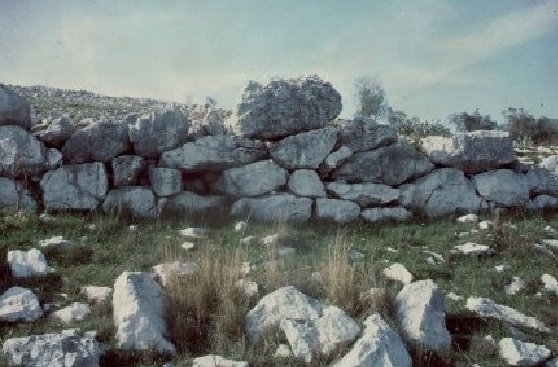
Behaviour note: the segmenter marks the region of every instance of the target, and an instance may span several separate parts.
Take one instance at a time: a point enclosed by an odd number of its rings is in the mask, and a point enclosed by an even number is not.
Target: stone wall
[[[207,137],[192,131],[190,121],[181,111],[168,111],[139,116],[131,115],[120,121],[101,120],[77,131],[68,118],[61,118],[40,129],[30,126],[29,104],[23,99],[0,84],[0,208],[55,211],[82,211],[101,210],[109,213],[145,218],[223,213],[266,221],[285,220],[304,222],[312,218],[337,222],[348,222],[361,218],[366,221],[404,220],[416,215],[434,217],[512,207],[537,210],[558,207],[558,181],[553,170],[523,167],[518,162],[510,140],[504,132],[480,131],[462,134],[453,138],[431,137],[422,139],[420,150],[399,140],[394,128],[364,119],[356,119],[339,126],[332,123],[341,110],[341,96],[332,86],[316,77],[293,80],[279,80],[263,85],[251,82],[247,87],[237,110],[239,132],[235,135],[223,129],[207,129]]]

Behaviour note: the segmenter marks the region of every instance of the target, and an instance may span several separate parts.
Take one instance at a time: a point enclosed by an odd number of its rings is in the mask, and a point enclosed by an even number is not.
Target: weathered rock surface
[[[399,293],[396,298],[397,318],[406,339],[428,349],[436,351],[449,350],[451,347],[451,336],[445,325],[445,297],[443,292],[431,279],[426,280],[422,280],[406,285]]]
[[[394,263],[388,267],[383,270],[383,273],[386,278],[393,280],[398,281],[406,285],[411,283],[413,279],[413,275],[407,270],[405,266],[399,263]]]
[[[261,141],[245,139],[233,136],[223,135],[200,138],[194,142],[187,143],[175,149],[164,152],[161,158],[160,165],[173,168],[178,168],[191,171],[204,170],[220,170],[252,163],[267,157],[267,151],[264,145]]]
[[[353,152],[349,147],[345,146],[341,146],[340,148],[334,151],[327,156],[323,165],[319,168],[323,168],[328,172],[336,168],[343,163],[352,156]]]
[[[117,329],[116,339],[119,347],[123,349],[142,350],[154,348],[161,352],[175,353],[175,347],[166,339],[167,333],[164,315],[165,305],[165,298],[161,286],[154,280],[154,273],[124,272],[115,280],[113,298],[113,310],[114,323]]]
[[[432,170],[434,166],[425,156],[413,148],[405,144],[401,143],[400,144],[384,147],[371,151],[357,153],[350,158],[335,171],[337,178],[358,182],[362,181],[374,183],[382,183],[388,185],[399,185],[411,179],[420,177]]]
[[[342,128],[340,132],[340,143],[350,148],[354,153],[373,150],[385,146],[393,144],[397,141],[397,132],[392,126],[388,125],[377,124],[374,120],[366,118],[355,118],[355,119],[347,122]]]
[[[0,321],[15,322],[20,320],[27,321],[34,321],[43,316],[43,312],[36,295],[28,289],[15,286],[8,289],[0,296]]]
[[[317,198],[316,201],[316,218],[324,220],[330,220],[339,223],[346,223],[357,219],[360,213],[360,209],[359,205],[351,201],[335,199]]]
[[[347,184],[340,182],[332,182],[327,185],[327,190],[341,199],[355,201],[362,207],[366,207],[374,205],[381,205],[396,202],[399,198],[400,192],[398,189],[394,189],[389,186],[380,184]]]
[[[540,166],[556,173],[558,173],[558,155],[550,155],[542,160],[540,164]]]
[[[551,351],[545,346],[532,343],[527,343],[516,339],[508,338],[503,338],[498,344],[498,351],[501,358],[505,360],[508,365],[515,366],[533,366],[538,365],[550,357]]]
[[[22,278],[36,276],[43,276],[53,271],[53,268],[49,267],[45,258],[41,251],[36,249],[32,249],[28,251],[14,250],[8,252],[7,261],[8,261],[12,275],[17,278]]]
[[[329,128],[314,130],[288,137],[274,144],[270,148],[270,153],[273,160],[283,167],[290,169],[317,169],[326,158],[332,150],[336,143],[338,131],[336,128],[330,127]]]
[[[384,208],[378,208],[362,209],[360,216],[366,221],[371,222],[392,221],[390,220],[399,221],[404,221],[410,219],[412,215],[408,210],[402,207],[388,207]]]
[[[458,134],[454,138],[432,137],[423,138],[421,141],[423,148],[430,159],[434,163],[455,168],[463,171],[466,173],[477,173],[492,169],[498,168],[515,162],[517,158],[513,149],[512,142],[507,133],[495,131],[475,131],[471,132]]]
[[[149,172],[151,184],[153,190],[157,195],[161,197],[170,196],[179,193],[183,188],[182,175],[180,169],[164,168],[152,168]]]
[[[474,183],[479,194],[485,199],[506,207],[522,206],[526,204],[529,199],[529,182],[525,176],[507,169],[500,169],[479,174],[474,177]]]
[[[247,367],[249,366],[248,362],[242,361],[236,361],[228,360],[220,356],[214,355],[207,355],[209,356],[198,357],[193,359],[192,367]]]
[[[253,138],[277,138],[324,127],[328,122],[336,118],[341,111],[341,95],[328,83],[323,81],[315,75],[304,78],[285,80],[275,80],[264,86],[255,82],[250,82],[243,93],[241,102],[237,107],[238,122],[243,135]]]
[[[527,203],[526,206],[527,209],[535,211],[554,208],[558,208],[558,198],[553,196],[545,195],[538,195]]]
[[[115,214],[119,216],[137,218],[157,218],[158,209],[155,197],[152,191],[143,187],[123,187],[116,189],[110,190],[105,199],[102,205],[103,209],[106,213]]]
[[[127,186],[133,186],[138,184],[140,175],[145,168],[145,162],[144,157],[132,155],[125,155],[116,157],[112,161],[113,177],[114,187]]]
[[[41,130],[36,133],[37,138],[44,142],[46,146],[50,147],[54,147],[59,149],[62,148],[66,141],[74,134],[75,130],[68,115],[64,115],[63,117],[54,119],[49,125],[46,129]]]
[[[103,164],[99,162],[95,163],[81,164],[63,166],[55,170],[47,172],[43,177],[40,184],[43,192],[43,198],[44,204],[47,209],[67,209],[90,210],[95,209],[104,198],[108,188],[108,181],[106,172]]]
[[[536,168],[528,170],[525,175],[528,181],[531,195],[543,195],[558,196],[558,177],[556,172],[549,170],[545,168]]]
[[[176,195],[166,198],[159,199],[158,203],[159,209],[159,215],[166,217],[181,216],[191,214],[210,213],[215,210],[222,210],[225,204],[225,196],[207,195],[199,195],[189,191],[182,191]]]
[[[61,334],[55,334],[33,335],[28,337],[8,339],[3,343],[3,351],[7,358],[9,366],[57,367],[99,367],[100,350],[98,342],[93,338],[86,336],[81,336],[76,333],[63,331]]]
[[[75,132],[65,143],[62,152],[64,158],[64,162],[71,163],[109,162],[114,158],[127,150],[129,144],[128,129],[126,124],[104,121],[99,121]]]
[[[4,177],[0,177],[0,209],[7,209],[22,210],[33,211],[37,209],[37,201],[32,197],[30,192],[24,187],[22,183]]]
[[[30,106],[26,99],[22,97],[4,85],[0,83],[0,126],[9,125],[13,125],[18,126],[26,130],[30,129],[32,124],[30,112]]]
[[[189,122],[182,112],[169,110],[162,113],[154,113],[142,116],[136,120],[135,124],[129,125],[129,133],[130,139],[134,144],[134,150],[137,155],[148,157],[156,157],[164,151],[172,149],[186,142],[189,126]]]
[[[551,330],[542,322],[533,317],[530,317],[510,307],[500,304],[496,304],[493,300],[485,298],[476,298],[472,297],[467,300],[467,309],[477,313],[479,316],[487,318],[492,318],[509,323],[514,326],[519,326],[534,329],[543,332],[548,332]]]
[[[312,197],[325,197],[326,193],[324,187],[324,186],[316,172],[312,170],[301,169],[295,171],[290,175],[288,183],[289,190],[295,194],[299,196]]]
[[[253,219],[266,222],[281,221],[305,222],[309,220],[311,216],[311,212],[312,200],[308,198],[299,198],[293,195],[287,194],[279,194],[277,195],[272,195],[260,198],[242,198],[235,202],[231,209],[231,215],[240,216],[249,216]]]
[[[230,195],[243,197],[248,196],[256,196],[271,192],[282,186],[286,185],[287,181],[287,171],[279,166],[271,160],[267,160],[249,164],[241,167],[228,169],[223,172],[217,185],[220,190]]]
[[[11,177],[15,177],[23,175],[27,175],[31,176],[39,174],[46,169],[48,165],[46,148],[44,144],[19,126],[0,126],[0,175]]]
[[[394,330],[376,313],[366,319],[364,323],[365,328],[361,336],[356,342],[351,349],[343,358],[333,365],[335,367],[412,367],[412,361],[398,333]]]
[[[463,172],[449,168],[445,168],[432,171],[427,176],[420,178],[413,183],[401,187],[401,204],[406,207],[411,208],[429,217],[437,217],[449,214],[476,212],[481,209],[482,201],[476,192],[475,185],[464,176]]]
[[[70,305],[53,313],[53,316],[59,319],[65,323],[69,323],[73,321],[79,321],[84,319],[91,311],[88,305],[83,303],[75,302]]]
[[[173,262],[160,264],[153,266],[153,270],[159,279],[162,286],[165,287],[169,284],[172,279],[177,279],[189,275],[196,273],[199,269],[199,265],[193,262],[185,262],[175,261]]]

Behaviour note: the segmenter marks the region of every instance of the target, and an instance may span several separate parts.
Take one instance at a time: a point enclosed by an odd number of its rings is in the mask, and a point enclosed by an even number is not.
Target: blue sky
[[[109,95],[143,96],[184,102],[188,96],[200,102],[207,96],[214,96],[223,107],[233,108],[248,80],[265,81],[272,77],[293,77],[315,73],[329,81],[339,90],[343,98],[343,117],[354,113],[354,81],[357,76],[368,75],[378,78],[384,86],[391,106],[426,119],[443,118],[453,112],[479,110],[500,120],[502,110],[510,106],[527,108],[532,114],[558,117],[558,0],[409,0],[405,1],[339,0],[220,0],[144,1],[132,0],[116,2],[109,0],[0,0],[0,81],[15,84],[41,84],[69,88],[83,88]]]

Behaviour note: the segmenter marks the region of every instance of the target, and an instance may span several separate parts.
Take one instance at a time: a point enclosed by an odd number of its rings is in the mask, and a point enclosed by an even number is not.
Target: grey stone
[[[178,193],[183,190],[182,174],[179,169],[165,168],[152,168],[149,172],[151,184],[153,190],[157,195],[161,197],[170,196]]]
[[[237,113],[240,129],[243,135],[253,138],[261,138],[265,139],[283,137],[305,131],[322,128],[329,122],[336,118],[341,111],[341,95],[328,83],[315,76],[310,77],[287,80],[275,80],[264,86],[254,82],[250,82],[243,93],[241,102],[237,107]]]
[[[558,155],[550,155],[542,160],[540,164],[540,166],[556,173],[558,173]]]
[[[29,191],[25,188],[21,182],[11,180],[11,179],[0,177],[0,209],[7,209],[20,210],[35,211],[37,208],[37,203]]]
[[[340,132],[340,143],[350,148],[355,153],[372,150],[395,143],[397,140],[397,132],[393,126],[378,124],[373,120],[368,118],[355,118],[355,119],[347,122],[342,128]]]
[[[69,116],[65,115],[63,117],[54,119],[48,126],[46,129],[41,130],[36,133],[36,135],[40,140],[44,142],[46,146],[58,148],[62,148],[65,142],[72,136],[75,131],[75,129],[71,122]]]
[[[455,168],[463,171],[466,173],[477,173],[497,168],[514,163],[517,159],[508,133],[496,131],[486,131],[481,130],[472,132],[457,134],[455,138],[429,137],[421,139],[422,146],[428,156],[434,163]]]
[[[538,195],[531,200],[526,204],[526,208],[530,210],[537,211],[548,209],[558,208],[558,198],[553,196],[545,195]]]
[[[9,126],[0,126],[0,175],[11,177],[15,177],[24,175],[29,176],[37,175],[43,172],[47,167],[47,151],[43,143],[38,140],[32,135],[20,127],[7,125]]]
[[[30,130],[32,124],[30,112],[30,106],[26,99],[22,97],[4,85],[0,83],[0,126],[9,125],[14,125],[26,130]]]
[[[218,186],[220,190],[230,195],[237,196],[256,196],[273,191],[286,184],[287,171],[272,161],[268,160],[249,164],[241,167],[228,169],[223,172],[219,181]]]
[[[267,151],[265,147],[261,141],[245,139],[233,136],[223,135],[200,138],[194,142],[187,143],[182,146],[175,149],[164,152],[161,158],[160,165],[173,168],[178,168],[191,171],[208,170],[222,170],[228,168],[235,167],[255,162],[266,157]]]
[[[255,220],[267,222],[282,221],[305,222],[309,220],[311,216],[312,199],[306,198],[299,198],[293,195],[287,194],[280,194],[276,195],[271,195],[260,198],[242,198],[235,202],[231,209],[231,215],[238,216],[248,216]]]
[[[339,223],[344,223],[356,220],[360,213],[360,209],[359,205],[351,201],[335,199],[317,198],[316,201],[316,218],[326,220],[330,220]]]
[[[555,172],[545,168],[535,168],[530,170],[526,173],[526,177],[528,181],[531,195],[543,195],[558,196],[558,174]]]
[[[317,169],[326,158],[332,150],[336,143],[338,130],[335,128],[329,127],[329,128],[314,130],[297,134],[286,138],[270,146],[270,153],[273,160],[283,167],[290,169]]]
[[[380,205],[397,202],[399,198],[400,192],[398,189],[394,189],[389,186],[380,184],[348,184],[341,182],[334,182],[327,184],[327,190],[335,196],[345,200],[349,200],[357,202],[362,207],[366,207],[374,205]]]
[[[145,167],[145,162],[144,157],[132,155],[125,155],[116,157],[112,161],[113,177],[114,187],[127,186],[133,186],[139,184],[139,178]]]
[[[28,322],[36,320],[43,316],[43,312],[37,297],[31,290],[16,286],[8,289],[2,294],[0,296],[0,321],[13,322],[22,320]]]
[[[43,177],[40,184],[43,192],[43,200],[44,204],[47,209],[66,209],[89,210],[95,209],[104,198],[108,188],[108,182],[105,169],[103,163],[90,163],[86,164],[66,165],[52,171],[47,172]]]
[[[211,213],[224,208],[226,201],[224,196],[208,195],[203,196],[187,191],[183,191],[175,195],[167,198],[159,199],[158,205],[159,209],[159,214],[164,217],[182,217],[189,214],[196,214]]]
[[[45,258],[42,252],[36,249],[32,249],[28,251],[15,250],[9,251],[8,250],[7,259],[12,275],[16,278],[23,278],[37,276],[43,276],[53,271],[52,267],[49,267]]]
[[[46,165],[48,170],[52,170],[58,168],[62,165],[63,161],[63,157],[61,152],[54,148],[49,148],[48,150],[47,148],[46,161]]]
[[[129,125],[129,136],[134,145],[135,154],[146,157],[156,157],[164,151],[175,148],[180,145],[185,143],[188,135],[189,121],[181,111],[168,111],[161,113],[154,113],[142,116],[136,120],[135,124]]]
[[[322,167],[328,172],[336,168],[343,163],[352,156],[353,152],[349,147],[345,146],[341,146],[340,148],[330,153],[326,158]]]
[[[387,207],[385,208],[375,208],[363,209],[361,212],[361,216],[365,221],[372,222],[391,221],[389,220],[400,221],[404,221],[410,219],[412,215],[408,210],[402,207]]]
[[[300,169],[302,170],[297,170],[292,173],[289,178],[288,185],[290,191],[299,196],[312,197],[325,197],[326,193],[324,189],[324,186],[316,172],[312,170]]]
[[[126,125],[119,123],[104,121],[99,121],[75,132],[66,142],[62,150],[65,163],[109,162],[115,157],[126,151],[129,143],[128,130]]]
[[[479,174],[474,177],[475,186],[479,194],[485,199],[507,207],[524,206],[529,199],[529,182],[525,176],[507,169],[500,169]]]
[[[425,156],[413,148],[405,144],[398,144],[377,149],[373,151],[361,152],[354,155],[349,159],[335,171],[337,178],[360,182],[382,183],[388,185],[399,185],[411,179],[420,177],[432,170],[434,166]]]
[[[137,218],[157,218],[157,205],[155,196],[150,189],[143,187],[133,187],[131,186],[114,189],[109,191],[102,205],[104,212],[111,214],[115,214],[119,216]]]
[[[498,344],[498,348],[499,356],[506,361],[507,364],[513,366],[537,366],[546,360],[551,356],[551,351],[545,346],[532,343],[527,343],[516,339],[508,338],[502,338]]]

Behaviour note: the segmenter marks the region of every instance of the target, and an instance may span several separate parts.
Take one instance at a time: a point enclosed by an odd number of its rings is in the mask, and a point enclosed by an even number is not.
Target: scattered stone
[[[343,358],[333,365],[335,367],[367,367],[380,366],[387,367],[391,366],[396,367],[412,367],[412,361],[403,342],[397,332],[390,327],[381,317],[376,313],[366,319],[364,323],[365,328],[361,336],[356,342],[351,349]]]
[[[387,207],[383,208],[377,208],[363,209],[360,214],[362,218],[366,221],[374,223],[374,222],[391,221],[404,221],[410,219],[412,215],[408,210],[402,207]]]
[[[143,187],[133,187],[129,186],[110,190],[104,201],[102,206],[105,213],[116,215],[119,217],[144,218],[152,219],[157,217],[158,211],[155,195],[150,189]]]
[[[558,280],[554,277],[551,275],[547,273],[546,273],[541,276],[541,281],[543,284],[543,291],[546,293],[552,293],[558,296]]]
[[[75,321],[80,321],[84,319],[91,311],[88,305],[83,303],[75,302],[70,305],[53,313],[53,316],[65,323],[69,323]]]
[[[248,362],[242,361],[236,361],[228,360],[216,355],[207,355],[209,356],[198,357],[193,359],[192,367],[249,367]]]
[[[154,279],[155,275],[150,273],[130,272],[124,272],[115,280],[113,298],[113,313],[114,323],[117,329],[116,337],[118,346],[123,349],[139,350],[154,349],[161,352],[175,353],[175,348],[166,338],[167,333],[164,315],[165,305],[165,297],[162,289]]]
[[[512,366],[533,366],[538,365],[550,357],[551,351],[546,346],[533,344],[510,338],[503,338],[498,344],[499,356]]]
[[[85,294],[89,302],[104,303],[109,297],[112,292],[112,288],[108,287],[98,286],[86,286],[81,288],[81,292]]]
[[[498,272],[505,272],[503,271],[507,270],[511,269],[511,266],[508,264],[500,264],[502,265],[498,265],[494,266],[494,269]]]
[[[447,298],[453,301],[458,301],[463,300],[463,297],[458,295],[453,292],[449,292],[447,295]]]
[[[170,283],[172,279],[176,279],[179,278],[196,273],[199,269],[199,265],[194,262],[185,262],[175,261],[173,262],[160,264],[153,266],[153,271],[158,277],[162,286],[165,287]]]
[[[179,231],[179,234],[185,237],[193,239],[202,239],[206,237],[207,233],[206,229],[200,228],[188,227],[190,228],[186,228]]]
[[[32,249],[28,251],[15,250],[13,251],[8,251],[7,259],[13,276],[17,278],[21,278],[37,276],[43,276],[54,271],[51,267],[49,267],[45,258],[41,251],[36,249]]]
[[[160,197],[164,197],[174,195],[178,193],[183,190],[182,174],[180,170],[171,168],[153,168],[149,170],[150,181],[154,192]]]
[[[242,198],[235,202],[232,207],[230,213],[234,216],[249,216],[256,220],[265,222],[288,221],[303,223],[309,220],[311,216],[312,200],[308,198],[300,198],[290,194],[278,194],[276,195],[271,195],[258,198]]]
[[[195,244],[191,242],[185,242],[180,245],[181,248],[187,251],[193,250],[195,248]]]
[[[544,244],[554,248],[558,249],[558,240],[556,239],[544,239],[542,240],[543,244]]]
[[[55,248],[68,247],[73,245],[73,242],[69,240],[64,239],[63,236],[54,236],[50,238],[49,239],[39,240],[39,246],[42,248],[46,249]]]
[[[10,322],[15,322],[20,320],[27,321],[35,321],[44,315],[37,297],[31,290],[17,286],[7,289],[0,297],[0,320]]]
[[[413,281],[413,276],[401,263],[395,263],[384,269],[383,272],[384,276],[389,279],[400,282],[404,284],[409,284]]]
[[[477,214],[473,213],[469,213],[469,214],[461,216],[456,219],[457,222],[462,223],[476,223],[478,222],[478,218]]]
[[[47,212],[44,212],[39,215],[39,220],[44,223],[50,223],[55,221],[56,219],[55,217],[51,215]]]
[[[238,279],[235,284],[236,286],[246,298],[252,298],[256,296],[257,296],[259,290],[258,289],[258,285],[256,282],[248,280],[249,279]]]
[[[482,230],[487,230],[493,227],[494,225],[493,221],[489,220],[484,220],[478,223],[479,227]]]
[[[454,251],[459,254],[469,256],[476,256],[489,255],[494,253],[494,250],[488,246],[471,242],[467,242],[467,243],[460,245],[454,247]]]
[[[443,291],[432,280],[428,279],[408,284],[400,291],[396,298],[397,318],[406,339],[428,349],[436,351],[449,350],[451,347],[451,336],[445,325],[445,297]]]
[[[245,231],[247,226],[247,222],[245,221],[238,221],[235,225],[235,232],[243,232]]]
[[[478,298],[470,297],[467,301],[467,309],[471,311],[476,312],[479,316],[487,318],[492,318],[509,323],[513,326],[518,326],[525,327],[537,330],[541,332],[548,332],[551,330],[542,322],[533,317],[529,317],[518,311],[510,307],[500,304],[496,304],[493,300],[485,298]]]
[[[182,112],[178,110],[174,111],[169,110],[162,113],[154,113],[142,116],[136,120],[135,124],[129,125],[129,135],[131,140],[134,144],[134,149],[136,154],[147,157],[156,157],[163,152],[174,148],[182,144],[186,141],[189,127],[189,122]]]
[[[360,213],[360,209],[359,205],[351,201],[335,199],[317,198],[316,201],[316,212],[315,214],[316,218],[324,220],[330,220],[339,223],[345,223],[353,221],[357,219]]]
[[[424,253],[428,256],[425,259],[426,262],[432,265],[438,265],[444,263],[444,259],[443,256],[435,252],[427,250],[424,250],[423,253]]]
[[[327,185],[327,190],[341,199],[354,201],[364,208],[365,207],[376,205],[382,205],[397,202],[400,195],[400,191],[389,186],[380,184],[349,184],[338,182],[332,182]]]
[[[324,186],[316,172],[312,170],[301,169],[295,171],[290,175],[288,183],[289,190],[295,194],[299,196],[312,197],[325,197],[326,193],[324,187]]]
[[[523,290],[526,286],[525,282],[520,277],[514,276],[509,284],[504,287],[504,290],[507,295],[514,295]]]
[[[245,237],[240,240],[240,244],[243,245],[249,245],[253,243],[256,239],[256,237],[252,235]]]
[[[265,236],[260,240],[261,244],[268,246],[277,245],[281,240],[281,239],[285,237],[278,233],[274,234],[273,234]]]

